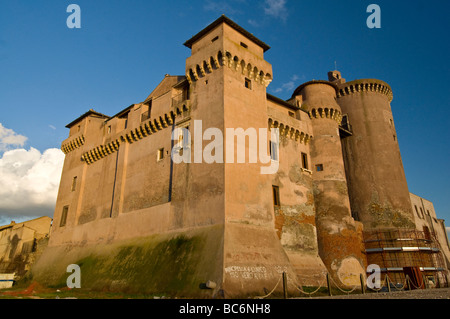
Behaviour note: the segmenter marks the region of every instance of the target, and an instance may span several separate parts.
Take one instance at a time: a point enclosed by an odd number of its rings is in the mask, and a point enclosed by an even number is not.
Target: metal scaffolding
[[[434,233],[426,231],[421,231],[409,229],[384,230],[364,231],[364,237],[365,251],[367,255],[368,264],[374,264],[379,265],[383,279],[388,276],[391,283],[401,285],[405,280],[405,273],[409,267],[419,269],[426,284],[436,287],[448,287],[447,271],[439,244]]]

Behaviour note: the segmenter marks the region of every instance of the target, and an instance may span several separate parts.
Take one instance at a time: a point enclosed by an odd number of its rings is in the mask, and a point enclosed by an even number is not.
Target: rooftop
[[[263,48],[264,52],[270,49],[270,46],[260,40],[251,33],[246,30],[224,15],[220,17],[198,33],[184,43],[185,47],[192,48],[193,44],[204,36],[219,25],[225,23],[251,40],[255,43]]]

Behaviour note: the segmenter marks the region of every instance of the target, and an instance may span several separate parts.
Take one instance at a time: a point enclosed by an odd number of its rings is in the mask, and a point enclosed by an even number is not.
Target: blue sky
[[[449,157],[450,96],[448,90],[450,46],[448,39],[450,0],[410,1],[349,0],[333,1],[269,0],[261,1],[241,0],[219,1],[203,0],[181,1],[158,1],[138,0],[124,1],[80,0],[12,1],[0,0],[0,167],[0,222],[43,214],[52,215],[57,183],[54,179],[61,167],[61,156],[56,151],[68,134],[65,125],[91,108],[111,116],[131,104],[143,101],[166,74],[184,75],[185,60],[191,51],[181,44],[223,13],[272,47],[265,55],[265,59],[272,64],[274,79],[268,88],[269,93],[287,99],[299,84],[314,79],[327,79],[327,72],[337,67],[348,81],[359,78],[378,78],[390,84],[394,93],[392,108],[406,175],[410,191],[433,202],[439,218],[443,218],[450,226]],[[68,29],[66,7],[73,2],[81,7],[81,29]],[[366,7],[373,2],[381,7],[381,29],[368,29]],[[7,199],[28,198],[25,188],[35,195],[35,200],[13,207],[4,203]],[[30,181],[35,174],[52,176],[52,181],[41,181],[33,188]],[[47,187],[45,192],[38,188],[39,184]],[[13,190],[8,179],[15,180]]]

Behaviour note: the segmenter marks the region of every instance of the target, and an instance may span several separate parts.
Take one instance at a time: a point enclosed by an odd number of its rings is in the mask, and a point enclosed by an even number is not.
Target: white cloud
[[[27,139],[25,136],[18,134],[11,129],[4,127],[1,122],[0,125],[0,152],[6,151],[12,148],[17,147],[22,147],[25,143]]]
[[[247,21],[251,26],[255,27],[259,27],[259,23],[256,21],[252,19],[250,19]]]
[[[265,0],[265,4],[264,11],[266,15],[268,15],[273,16],[273,17],[282,19],[285,22],[288,16],[288,11],[286,7],[286,0]]]
[[[21,148],[6,151],[0,157],[0,222],[7,223],[11,220],[21,220],[45,215],[52,216],[58,190],[64,158],[64,153],[60,150],[55,148],[47,149],[43,153],[32,147],[28,150]]]
[[[300,78],[298,75],[294,74],[290,79],[290,81],[284,83],[279,87],[273,90],[274,93],[280,93],[285,91],[289,92],[294,90],[296,85],[296,81],[305,77],[303,76]]]

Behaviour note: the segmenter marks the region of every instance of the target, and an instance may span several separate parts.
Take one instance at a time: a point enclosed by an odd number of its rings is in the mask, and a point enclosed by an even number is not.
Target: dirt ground
[[[450,299],[450,288],[441,288],[437,289],[422,289],[407,291],[397,291],[374,293],[358,294],[344,295],[320,297],[315,297],[318,299]]]
[[[26,288],[16,288],[0,291],[0,299],[76,299],[164,299],[164,296],[140,295],[101,292],[72,290],[67,288],[63,288],[59,290],[49,288],[45,288],[34,282]],[[311,299],[450,299],[450,288],[436,288],[434,289],[421,289],[409,291],[397,291],[393,290],[390,292],[371,292],[364,294],[337,295],[333,296],[323,296],[311,297]],[[297,299],[297,298],[290,296],[290,299]]]

